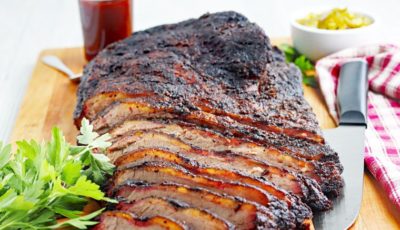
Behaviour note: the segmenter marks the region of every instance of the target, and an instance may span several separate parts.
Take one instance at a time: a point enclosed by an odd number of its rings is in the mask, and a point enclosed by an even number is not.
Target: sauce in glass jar
[[[91,60],[99,52],[109,44],[127,37],[132,33],[132,10],[131,6],[132,0],[79,0],[81,20],[84,38],[85,56],[87,60]]]

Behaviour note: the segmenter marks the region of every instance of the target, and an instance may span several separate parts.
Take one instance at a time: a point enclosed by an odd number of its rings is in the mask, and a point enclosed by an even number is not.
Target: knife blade
[[[333,230],[349,228],[357,218],[361,206],[363,189],[364,155],[364,149],[365,131],[367,124],[367,63],[362,60],[355,60],[342,65],[340,70],[337,94],[337,105],[339,112],[339,127],[332,129],[323,131],[325,140],[338,154],[344,169],[342,176],[345,184],[341,195],[333,200],[333,209],[326,212],[317,213],[313,220],[315,229]]]

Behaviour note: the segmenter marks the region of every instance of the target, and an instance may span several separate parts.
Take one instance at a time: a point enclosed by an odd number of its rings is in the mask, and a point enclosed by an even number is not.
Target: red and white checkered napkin
[[[336,101],[336,88],[341,64],[347,61],[361,58],[367,61],[369,69],[368,77],[369,81],[368,104],[368,128],[366,132],[365,163],[372,174],[384,188],[392,202],[400,209],[400,99],[400,47],[393,45],[385,44],[383,45],[371,45],[347,49],[324,58],[317,62],[316,69],[321,89],[331,115],[337,120]]]

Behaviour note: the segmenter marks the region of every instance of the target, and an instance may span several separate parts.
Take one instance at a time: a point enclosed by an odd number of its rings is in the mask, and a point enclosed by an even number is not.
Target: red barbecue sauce
[[[132,33],[132,16],[131,0],[79,0],[82,26],[84,38],[85,50],[85,56],[87,60],[91,60],[99,52],[109,44],[127,37]]]

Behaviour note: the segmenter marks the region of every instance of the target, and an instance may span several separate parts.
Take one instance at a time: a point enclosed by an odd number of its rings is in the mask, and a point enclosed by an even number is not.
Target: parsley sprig
[[[102,209],[87,215],[83,215],[83,208],[90,199],[109,202],[116,202],[108,197],[101,191],[100,186],[105,181],[107,176],[113,173],[114,167],[102,153],[93,153],[93,149],[100,152],[111,145],[108,134],[100,136],[93,132],[93,128],[85,118],[80,129],[81,134],[77,138],[80,145],[76,146],[67,143],[61,131],[57,128],[53,128],[51,141],[39,143],[33,140],[29,141],[24,140],[16,142],[17,148],[13,154],[11,145],[5,145],[0,141],[0,230],[5,229],[56,229],[61,227],[70,226],[81,229],[85,229],[89,226],[96,224],[92,219],[103,211]],[[69,218],[63,222],[56,222],[61,218]]]
[[[304,84],[315,88],[318,85],[316,81],[315,74],[315,68],[313,63],[305,56],[299,53],[295,48],[290,45],[286,44],[281,44],[279,47],[285,55],[286,61],[289,63],[293,63],[301,70],[303,77],[303,82]]]

